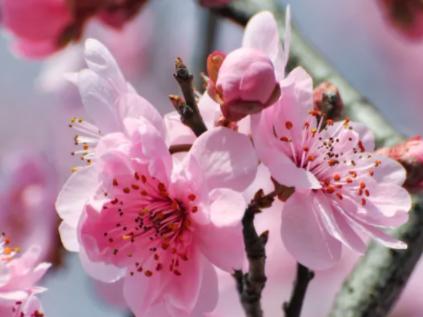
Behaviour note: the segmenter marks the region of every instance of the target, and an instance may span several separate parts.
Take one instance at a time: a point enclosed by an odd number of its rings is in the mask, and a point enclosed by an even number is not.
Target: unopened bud
[[[377,152],[386,155],[396,160],[402,164],[407,171],[407,178],[404,186],[410,189],[423,189],[423,139],[419,136],[415,136],[410,138],[402,143],[390,147],[381,149]]]
[[[324,114],[327,119],[338,120],[342,118],[343,106],[343,102],[338,89],[335,85],[329,82],[324,82],[317,86],[314,90],[313,94],[314,106],[315,110],[319,111]]]

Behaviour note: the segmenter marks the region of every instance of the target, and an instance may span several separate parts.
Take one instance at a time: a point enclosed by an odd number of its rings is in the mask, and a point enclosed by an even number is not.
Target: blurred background
[[[322,0],[318,1],[296,0],[283,2],[291,5],[294,23],[301,32],[360,93],[371,101],[397,130],[409,136],[423,133],[423,41],[411,41],[397,32],[386,22],[376,1],[360,0]],[[3,30],[0,42],[0,190],[6,192],[22,166],[15,162],[28,160],[37,164],[27,166],[23,178],[38,169],[49,179],[33,178],[29,181],[31,191],[36,185],[45,190],[48,186],[48,193],[43,196],[43,204],[39,205],[39,201],[27,201],[18,208],[29,208],[34,204],[52,210],[55,195],[76,161],[70,154],[73,149],[73,133],[68,127],[68,119],[73,116],[85,116],[75,87],[63,80],[64,73],[80,70],[84,67],[80,45],[73,45],[43,61],[30,61],[15,56],[10,50],[11,36]],[[120,32],[110,29],[94,21],[89,24],[84,36],[98,38],[110,48],[120,64],[124,73],[140,94],[148,99],[163,113],[172,110],[167,96],[178,91],[172,76],[174,58],[180,56],[196,71],[204,68],[201,58],[207,36],[207,13],[192,0],[151,0],[139,15]],[[83,271],[76,255],[63,253],[54,255],[54,259],[62,258],[62,264],[48,275],[44,283],[49,290],[42,297],[47,316],[73,317],[78,316],[103,317],[128,315],[115,292],[120,291],[93,283]],[[334,295],[357,256],[346,254],[343,262],[336,270],[322,273],[313,283],[305,304],[305,316],[325,316]],[[294,273],[294,263],[276,241],[273,253],[278,255],[278,262],[270,264],[277,277],[270,281],[266,293],[268,310],[278,314],[282,300],[288,297]],[[423,308],[418,291],[423,289],[423,266],[419,267],[392,317],[423,317]],[[217,19],[217,40],[213,48],[228,52],[241,46],[242,28],[227,21]],[[225,281],[221,286],[222,293],[228,294],[219,305],[229,315],[242,316],[231,281]]]

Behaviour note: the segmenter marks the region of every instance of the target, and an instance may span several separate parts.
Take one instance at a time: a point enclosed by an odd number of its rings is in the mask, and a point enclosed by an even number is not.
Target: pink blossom
[[[419,0],[377,0],[378,3],[388,23],[405,37],[411,40],[420,40],[423,36],[423,6]]]
[[[325,269],[339,261],[341,254],[341,246],[345,245],[361,253],[366,249],[365,238],[370,237],[389,247],[396,248],[406,248],[405,244],[384,233],[381,229],[399,226],[407,221],[411,203],[409,194],[401,186],[405,179],[405,170],[399,163],[387,157],[372,153],[375,144],[370,134],[362,125],[348,121],[338,122],[318,120],[316,114],[312,109],[312,81],[308,74],[298,67],[290,73],[281,83],[282,97],[275,105],[252,117],[252,133],[255,146],[262,161],[269,169],[273,178],[281,184],[295,188],[295,192],[283,206],[281,231],[282,239],[288,251],[301,263],[313,269]]]
[[[393,146],[389,148],[380,149],[379,152],[388,156],[396,160],[410,164],[416,163],[421,164],[423,163],[423,141],[421,136],[415,136],[408,139],[404,142]]]
[[[217,7],[225,5],[230,3],[233,0],[200,0],[200,4],[204,6],[211,7]]]
[[[287,32],[284,47],[281,45],[276,21],[270,12],[262,12],[254,16],[249,22],[245,31],[242,48],[236,50],[225,56],[219,56],[218,63],[210,76],[209,93],[221,106],[222,113],[228,120],[237,121],[250,114],[256,113],[269,106],[275,102],[280,94],[279,80],[283,78],[288,55],[290,34],[289,27],[289,8],[287,14]],[[213,62],[216,55],[214,54],[208,63]]]
[[[10,242],[2,236],[0,242],[0,315],[3,317],[40,317],[44,316],[39,300],[36,296],[46,290],[36,285],[46,272],[51,264],[38,262],[40,251],[38,247],[34,246],[30,248],[21,256],[16,256],[16,250],[8,246]]]
[[[192,148],[183,160],[174,160],[168,150],[163,121],[153,106],[143,99],[124,81],[114,60],[101,44],[92,40],[86,43],[86,58],[89,69],[82,71],[76,78],[84,104],[89,109],[96,124],[102,127],[102,134],[95,134],[96,140],[90,151],[91,165],[77,170],[65,184],[56,202],[57,210],[63,221],[60,227],[61,238],[66,248],[72,251],[79,251],[82,264],[90,275],[105,282],[115,282],[123,278],[123,293],[129,306],[137,316],[194,316],[213,309],[217,299],[216,275],[214,265],[226,271],[241,267],[244,255],[242,247],[241,219],[246,203],[240,192],[254,179],[257,159],[249,138],[226,128],[213,128],[194,141]],[[85,132],[98,132],[90,124]]]
[[[36,153],[24,152],[15,152],[3,157],[0,166],[0,200],[2,204],[0,215],[1,230],[5,231],[14,238],[14,242],[24,249],[28,248],[35,243],[40,246],[40,258],[44,260],[52,258],[55,254],[58,245],[57,224],[58,219],[54,209],[54,200],[57,193],[56,191],[55,172],[49,164],[44,156]]]
[[[1,7],[4,26],[15,36],[14,50],[26,57],[35,58],[44,57],[52,53],[61,48],[62,44],[61,38],[66,27],[72,23],[73,18],[67,0],[21,0],[17,1],[13,0],[3,0]]]

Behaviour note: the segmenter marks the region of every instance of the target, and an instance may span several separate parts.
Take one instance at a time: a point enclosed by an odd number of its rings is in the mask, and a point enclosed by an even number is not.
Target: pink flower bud
[[[423,38],[423,3],[419,0],[377,0],[383,10],[388,22],[404,36],[411,40],[417,40]]]
[[[389,148],[384,148],[379,151],[386,155],[387,155],[394,159],[402,162],[415,163],[423,163],[423,141],[421,136],[415,136],[408,139],[404,142],[393,146]]]
[[[407,171],[407,178],[404,186],[410,190],[421,189],[423,188],[423,141],[421,136],[415,136],[408,139],[404,142],[393,146],[389,148],[384,148],[379,150],[378,152],[388,156],[400,162],[404,166]]]
[[[248,48],[240,48],[227,55],[218,71],[216,83],[216,89],[215,93],[209,90],[210,95],[220,104],[223,115],[228,119],[232,121],[237,121],[250,114],[256,113],[276,102],[280,95],[280,87],[277,81],[273,64],[269,57],[260,51]]]

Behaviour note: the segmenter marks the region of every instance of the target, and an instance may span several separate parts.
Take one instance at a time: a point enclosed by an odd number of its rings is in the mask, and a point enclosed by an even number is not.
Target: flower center
[[[195,204],[196,196],[191,193],[181,199],[171,198],[165,184],[147,174],[136,173],[129,180],[127,176],[120,178],[113,178],[109,193],[105,193],[110,200],[104,205],[101,213],[106,221],[106,229],[103,234],[109,250],[118,263],[130,259],[132,267],[129,274],[142,273],[148,277],[159,271],[166,269],[178,276],[181,275],[180,264],[189,260],[192,235],[192,228],[191,213],[197,212],[198,208]]]
[[[11,247],[11,240],[7,237],[5,233],[1,233],[0,236],[0,264],[3,264],[12,260],[15,256],[20,250],[20,248],[16,247]]]
[[[380,166],[381,161],[373,158],[371,154],[367,153],[364,145],[350,123],[349,119],[345,119],[342,123],[335,126],[332,120],[326,120],[323,128],[324,120],[319,112],[311,110],[308,120],[304,122],[301,129],[294,129],[296,128],[293,122],[287,121],[283,123],[282,136],[280,136],[281,129],[274,129],[275,136],[279,138],[284,151],[292,160],[297,166],[311,172],[319,181],[322,186],[322,192],[335,195],[339,200],[343,199],[345,194],[351,196],[359,197],[360,205],[366,205],[366,198],[370,196],[370,192],[366,183],[365,179],[374,175],[376,168]],[[319,120],[315,119],[319,116]]]

